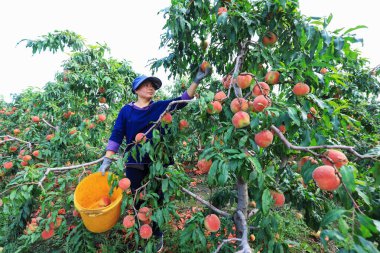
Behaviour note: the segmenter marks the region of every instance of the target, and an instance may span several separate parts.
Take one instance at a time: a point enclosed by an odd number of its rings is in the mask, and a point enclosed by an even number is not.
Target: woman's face
[[[138,96],[138,97],[146,99],[152,99],[154,96],[156,91],[153,85],[150,81],[146,81],[142,83],[135,92]]]

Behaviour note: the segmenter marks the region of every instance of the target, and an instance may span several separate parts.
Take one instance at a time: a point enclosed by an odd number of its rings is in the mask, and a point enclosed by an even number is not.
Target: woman
[[[156,77],[138,76],[132,83],[132,92],[137,95],[137,101],[129,103],[122,108],[117,118],[110,138],[108,143],[104,160],[99,170],[104,175],[105,171],[109,168],[112,161],[110,157],[118,152],[120,146],[125,136],[127,144],[131,143],[135,140],[135,136],[139,133],[145,133],[166,109],[171,101],[188,100],[193,98],[199,83],[204,78],[211,72],[211,68],[206,68],[205,73],[199,68],[195,78],[189,88],[179,97],[173,99],[160,101],[156,102],[152,100],[156,91],[160,88],[162,84],[161,80]],[[141,185],[142,180],[149,174],[149,167],[150,159],[148,155],[141,158],[134,159],[130,154],[126,166],[126,177],[130,179],[132,192],[135,192]],[[157,248],[157,252],[161,251],[163,247],[163,234],[158,228],[157,224],[153,223],[153,233],[159,241]],[[185,106],[186,103],[173,105],[171,109],[179,109]],[[150,140],[152,137],[152,130],[145,136]],[[137,210],[141,203],[137,203],[136,208]]]

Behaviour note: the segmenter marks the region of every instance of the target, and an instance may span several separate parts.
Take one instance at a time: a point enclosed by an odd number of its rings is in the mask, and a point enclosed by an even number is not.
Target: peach
[[[75,209],[73,211],[73,216],[76,217],[81,217],[80,213]]]
[[[138,143],[145,143],[147,139],[144,133],[138,133],[135,137],[135,142]]]
[[[268,31],[263,37],[262,39],[262,43],[266,46],[270,46],[274,45],[277,41],[277,35],[272,32]]]
[[[313,119],[314,117],[317,113],[316,109],[313,107],[312,107],[308,110],[311,112],[307,114],[307,118],[309,119]]]
[[[172,123],[172,116],[171,114],[167,112],[167,113],[164,114],[161,120],[163,122],[161,123],[168,124]]]
[[[49,141],[53,138],[54,138],[54,134],[49,134],[46,136],[46,140]]]
[[[11,146],[9,149],[10,152],[15,152],[18,148],[14,146]]]
[[[13,130],[13,133],[16,135],[20,134],[21,130],[20,132],[20,129],[17,129],[17,128]]]
[[[232,123],[234,127],[238,129],[241,128],[245,127],[250,125],[250,118],[249,114],[243,111],[237,111],[232,118]]]
[[[137,216],[139,220],[144,222],[145,221],[149,220],[151,215],[151,209],[147,207],[141,207],[138,212]]]
[[[274,205],[275,207],[279,207],[283,206],[285,202],[285,198],[284,194],[276,191],[270,191],[270,193],[274,201]]]
[[[24,155],[26,156],[23,156],[22,160],[23,158],[23,161],[27,162],[31,160],[33,158],[29,155]]]
[[[11,169],[13,166],[13,162],[5,162],[4,164],[3,162],[3,167],[6,169]]]
[[[32,155],[36,157],[40,156],[39,155],[39,150],[36,150],[32,152]]]
[[[108,196],[102,196],[98,202],[99,207],[105,207],[111,204],[112,201],[111,200]]]
[[[307,84],[300,82],[301,83],[297,83],[293,88],[293,93],[297,96],[302,96],[306,95],[310,92],[310,88]]]
[[[248,74],[244,74],[246,75],[239,75],[237,78],[237,85],[242,89],[244,89],[249,87],[252,80],[252,76]]]
[[[199,173],[197,174],[204,174],[208,173],[212,165],[212,161],[210,160],[202,159],[197,162],[197,166]]]
[[[277,84],[279,82],[280,74],[278,71],[270,71],[268,72],[267,72],[264,79],[267,84],[272,85]]]
[[[227,8],[225,7],[220,7],[218,10],[218,16],[222,15],[222,14],[227,12]]]
[[[205,217],[204,224],[205,228],[210,232],[217,232],[220,228],[220,220],[218,216],[214,214],[210,214]]]
[[[271,131],[267,130],[264,130],[256,134],[255,135],[254,139],[256,144],[260,147],[265,148],[267,147],[272,143],[273,139],[273,135]]]
[[[329,71],[328,70],[327,68],[321,68],[320,73],[324,75],[325,74]]]
[[[106,115],[102,114],[98,115],[98,121],[101,122],[105,121],[106,119]]]
[[[124,217],[123,222],[123,226],[126,228],[130,228],[134,226],[135,222],[135,217],[132,215],[128,215]]]
[[[50,238],[54,235],[54,229],[49,229],[51,230],[43,230],[41,234],[41,236],[43,240],[46,240]]]
[[[285,125],[281,125],[277,127],[280,131],[280,132],[284,134],[286,131],[286,126]]]
[[[230,105],[230,107],[231,111],[235,113],[239,111],[247,111],[248,109],[248,103],[246,99],[242,98],[237,98],[233,99]]]
[[[297,162],[298,172],[300,172],[302,168],[307,161],[310,161],[311,164],[318,164],[318,163],[313,157],[309,156],[305,156],[303,157]]]
[[[189,128],[189,124],[187,120],[183,119],[182,118],[179,122],[179,130],[181,131],[187,128]]]
[[[38,123],[40,120],[41,119],[37,116],[32,116],[32,121],[36,123]]]
[[[206,69],[210,68],[211,66],[209,62],[205,61],[203,62],[202,63],[200,67],[202,72],[206,72]]]
[[[149,239],[152,235],[153,232],[151,227],[149,226],[151,225],[145,224],[141,226],[139,232],[140,237],[144,239]]]
[[[130,179],[126,178],[121,178],[123,179],[119,180],[118,185],[121,189],[125,191],[126,190],[130,188],[131,183]]]
[[[216,114],[221,112],[222,110],[222,106],[220,102],[218,101],[212,101],[208,106],[207,111],[206,109],[207,113],[212,114]]]
[[[263,82],[259,82],[259,83],[255,85],[252,91],[252,94],[257,97],[257,96],[262,95],[267,95],[265,96],[269,95],[270,90],[270,86],[267,83]],[[261,86],[261,90],[260,88]]]
[[[253,101],[253,107],[256,112],[262,112],[267,106],[268,108],[269,103],[268,99],[263,95],[258,95]]]
[[[227,95],[222,91],[220,91],[216,93],[214,97],[214,100],[217,101],[221,102],[222,101],[226,99],[227,97]]]
[[[323,153],[325,154],[322,154],[330,158],[333,162],[336,168],[340,168],[348,163],[348,160],[344,153],[341,152],[337,150],[330,149]],[[334,166],[333,165],[327,158],[326,158],[322,158],[322,162],[326,165]]]
[[[312,176],[316,183],[319,188],[323,190],[330,191],[336,190],[340,185],[340,180],[338,176],[336,175],[335,170],[332,166],[327,165],[323,165],[318,167],[313,171]]]

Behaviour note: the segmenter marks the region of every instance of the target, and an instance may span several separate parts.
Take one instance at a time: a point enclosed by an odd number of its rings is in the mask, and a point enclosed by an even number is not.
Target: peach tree
[[[227,250],[243,252],[282,252],[288,250],[291,243],[278,240],[278,209],[285,204],[301,213],[307,225],[320,233],[321,242],[326,248],[331,241],[343,252],[378,252],[380,224],[378,212],[379,204],[379,82],[376,68],[370,69],[368,60],[362,57],[359,51],[353,45],[363,41],[355,36],[354,31],[364,26],[331,31],[327,28],[333,16],[322,18],[306,17],[300,13],[298,1],[269,0],[265,1],[193,1],[176,0],[166,9],[162,11],[167,20],[160,45],[169,49],[169,56],[153,61],[152,66],[153,71],[163,66],[174,77],[192,77],[203,60],[210,63],[214,72],[213,77],[200,87],[199,98],[180,111],[168,107],[168,112],[175,111],[174,123],[186,120],[190,127],[182,132],[177,124],[173,124],[172,135],[158,138],[154,145],[146,144],[141,148],[154,158],[150,179],[166,175],[166,179],[161,178],[162,189],[169,197],[177,188],[175,170],[163,168],[162,163],[174,156],[177,162],[174,167],[182,168],[184,159],[197,164],[196,174],[207,174],[207,182],[213,192],[208,201],[182,187],[180,189],[209,207],[203,214],[199,213],[188,221],[181,236],[182,248],[189,244],[211,248],[216,252]],[[209,224],[204,218],[209,212],[223,217],[220,231],[209,237],[205,236],[203,223],[219,226],[218,220]],[[254,234],[255,242],[249,241],[250,234]],[[182,90],[178,81],[177,91]]]
[[[109,132],[121,106],[130,101],[132,93],[127,85],[137,76],[129,63],[109,57],[110,49],[105,45],[100,44],[92,45],[85,44],[82,37],[70,31],[56,31],[32,40],[23,40],[20,45],[24,43],[35,53],[46,51],[56,52],[66,50],[70,53],[68,59],[62,63],[62,69],[56,73],[55,80],[47,83],[42,89],[28,88],[19,94],[15,94],[11,103],[1,101],[0,120],[1,127],[0,131],[1,139],[0,143],[1,177],[0,187],[1,209],[1,245],[5,251],[14,252],[33,248],[39,251],[46,249],[62,248],[66,240],[71,249],[82,252],[86,250],[97,249],[90,233],[80,233],[81,223],[73,204],[73,193],[78,182],[86,175],[96,170],[97,162],[103,155]],[[53,236],[56,238],[54,242],[46,240]],[[70,243],[77,240],[82,243]]]

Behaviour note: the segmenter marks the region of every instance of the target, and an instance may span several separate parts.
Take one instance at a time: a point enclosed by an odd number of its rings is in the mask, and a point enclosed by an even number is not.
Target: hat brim
[[[154,87],[156,91],[157,90],[162,86],[162,82],[159,78],[152,76],[148,77],[147,77],[141,80],[140,81],[136,86],[135,90],[133,90],[133,92],[134,94],[136,89],[137,90],[140,86],[143,83],[147,81],[150,81]]]

